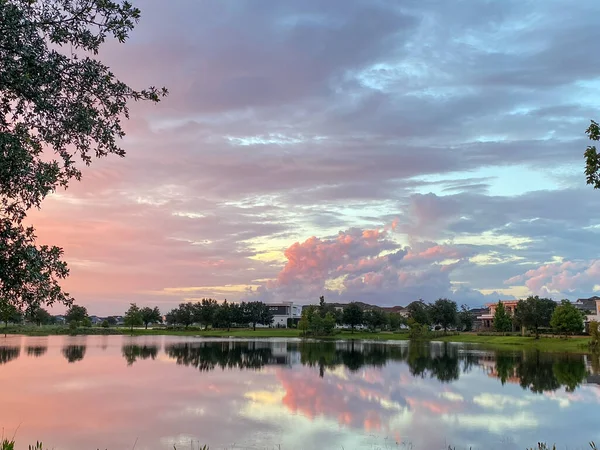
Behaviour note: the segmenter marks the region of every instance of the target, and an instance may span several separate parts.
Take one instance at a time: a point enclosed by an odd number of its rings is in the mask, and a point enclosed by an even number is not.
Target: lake
[[[485,351],[474,346],[446,343],[304,342],[292,339],[252,340],[230,339],[198,339],[169,336],[145,337],[104,336],[74,337],[32,337],[10,336],[0,339],[0,425],[9,437],[15,432],[19,449],[39,439],[55,450],[120,449],[188,449],[207,443],[211,449],[407,449],[442,450],[448,447],[490,449],[522,449],[541,440],[556,442],[564,448],[586,448],[589,440],[600,442],[598,411],[600,404],[600,360],[585,355]]]

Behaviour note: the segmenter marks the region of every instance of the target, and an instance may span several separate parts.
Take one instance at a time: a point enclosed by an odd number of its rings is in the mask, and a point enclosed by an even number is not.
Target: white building
[[[302,313],[302,305],[296,305],[292,302],[281,302],[279,303],[269,303],[268,305],[270,310],[273,315],[273,319],[272,327],[287,327],[288,319],[293,319],[300,320]]]

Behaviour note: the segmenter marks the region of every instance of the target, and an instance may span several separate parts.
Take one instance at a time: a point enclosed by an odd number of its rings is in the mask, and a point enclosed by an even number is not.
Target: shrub
[[[412,319],[409,319],[409,339],[425,339],[429,337],[431,333],[428,325],[423,325],[417,322]]]
[[[589,332],[591,339],[589,344],[591,349],[598,350],[600,346],[600,328],[599,330],[600,324],[596,321],[591,321],[589,324]]]

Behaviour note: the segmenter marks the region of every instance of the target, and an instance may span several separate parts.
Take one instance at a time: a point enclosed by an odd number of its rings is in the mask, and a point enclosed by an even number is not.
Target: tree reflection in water
[[[0,346],[0,365],[5,364],[13,360],[18,358],[20,355],[20,347],[14,346]]]
[[[284,363],[284,359],[274,357],[272,349],[268,342],[207,342],[205,343],[182,343],[167,345],[165,351],[169,357],[175,359],[178,365],[192,366],[202,371],[209,371],[219,367],[223,369],[249,369],[258,370],[268,364],[277,364]]]
[[[571,393],[589,376],[583,355],[559,355],[541,352],[463,351],[461,346],[449,343],[414,342],[398,344],[382,344],[351,341],[335,342],[302,341],[296,342],[226,341],[222,342],[180,343],[168,345],[165,349],[168,356],[176,360],[177,364],[195,367],[201,371],[208,371],[216,369],[260,369],[267,365],[291,365],[298,362],[305,366],[318,368],[319,377],[324,377],[328,370],[333,370],[341,366],[354,373],[364,367],[382,367],[391,362],[405,363],[413,377],[434,378],[443,383],[454,382],[463,374],[478,367],[487,372],[490,377],[497,378],[503,383],[515,383],[530,391],[537,393],[556,390],[563,387]]]
[[[35,358],[40,357],[44,355],[47,352],[48,348],[47,346],[42,346],[39,345],[35,346],[28,346],[26,347],[26,351],[28,356],[37,357]]]
[[[157,345],[149,345],[145,344],[141,345],[132,344],[122,345],[122,356],[126,359],[128,367],[134,364],[138,359],[143,360],[150,359],[155,360],[158,354],[159,349]]]
[[[86,349],[86,345],[67,345],[62,348],[62,353],[69,363],[74,363],[80,361],[85,357]]]

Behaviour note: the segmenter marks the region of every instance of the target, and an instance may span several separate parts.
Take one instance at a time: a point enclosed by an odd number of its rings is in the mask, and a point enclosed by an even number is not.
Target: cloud
[[[600,278],[600,260],[592,260],[590,261],[567,261],[559,263],[547,264],[528,271],[523,274],[513,277],[506,281],[507,284],[524,283],[532,292],[536,294],[555,297],[560,296],[570,296],[574,294],[594,292],[598,289],[598,281]]]
[[[597,63],[589,60],[599,31],[593,20],[600,12],[600,5],[591,0],[579,2],[569,10],[570,21],[562,20],[562,2],[551,1],[540,6],[509,0],[492,4],[468,0],[457,5],[409,0],[398,2],[355,0],[286,0],[258,5],[250,1],[197,2],[148,0],[142,5],[142,19],[125,46],[110,42],[99,56],[121,77],[136,88],[167,85],[171,95],[158,105],[133,104],[124,143],[127,158],[99,160],[84,170],[83,181],[49,199],[32,217],[42,242],[62,245],[73,272],[65,287],[80,301],[98,313],[117,314],[131,301],[168,307],[190,296],[189,287],[207,287],[193,291],[193,296],[244,297],[246,286],[266,299],[288,296],[307,301],[322,293],[340,300],[362,299],[382,304],[453,295],[475,304],[490,296],[520,295],[529,289],[525,284],[507,286],[504,281],[562,258],[566,261],[592,261],[598,256],[599,195],[584,187],[581,154],[586,144],[583,132],[589,119],[597,116]],[[386,236],[364,237],[351,230],[378,230]],[[589,293],[590,282],[578,285]]]
[[[311,237],[301,243],[297,242],[286,249],[284,253],[287,261],[275,280],[270,281],[256,289],[247,291],[249,298],[272,300],[292,299],[301,303],[312,302],[323,294],[331,301],[356,301],[373,302],[381,305],[404,304],[420,298],[431,301],[441,297],[451,297],[457,294],[460,302],[483,302],[486,296],[466,286],[453,286],[451,275],[458,267],[470,264],[469,259],[478,253],[474,247],[466,245],[441,245],[426,241],[415,243],[412,247],[400,245],[386,229],[359,229],[353,228],[328,238]]]

